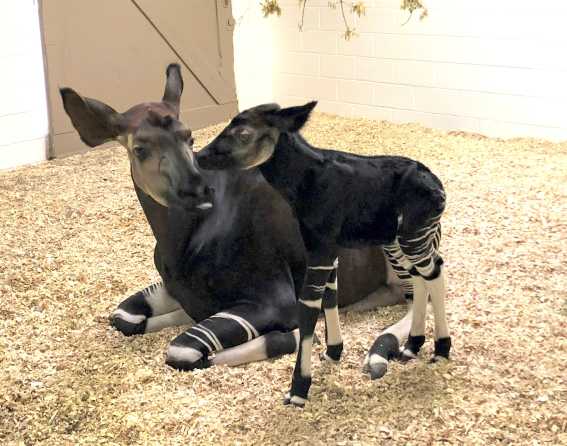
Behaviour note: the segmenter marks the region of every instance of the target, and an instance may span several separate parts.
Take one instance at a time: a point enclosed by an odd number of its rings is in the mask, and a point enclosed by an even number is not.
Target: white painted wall
[[[234,44],[235,72],[236,87],[240,111],[258,104],[273,101],[272,81],[273,69],[274,50],[272,37],[275,18],[264,19],[262,15],[258,0],[232,0],[232,10],[235,23],[233,40]]]
[[[0,169],[6,169],[19,165],[41,161],[46,158],[46,138],[48,134],[48,124],[42,53],[37,2],[33,0],[0,0]]]
[[[298,5],[297,0],[282,0],[284,15],[273,25],[273,96],[276,101],[287,104],[298,103],[315,98],[320,100],[319,110],[349,116],[361,116],[398,122],[416,121],[430,127],[445,129],[460,129],[499,137],[530,136],[559,140],[567,138],[567,2],[552,0],[529,1],[515,0],[425,0],[430,16],[421,22],[417,14],[404,26],[409,14],[399,9],[400,0],[366,0],[367,14],[354,25],[360,35],[347,43],[340,35],[344,31],[338,10],[328,9],[328,0],[308,0],[303,33],[297,31]]]
[[[343,30],[337,11],[327,8],[328,0],[308,0],[303,34],[297,30],[298,6],[297,0],[281,0],[284,10],[282,18],[263,19],[257,0],[233,0],[235,61],[236,79],[240,109],[275,100],[285,104],[298,103],[315,98],[320,100],[319,110],[350,116],[362,116],[399,122],[417,121],[431,127],[472,131],[495,136],[534,136],[557,140],[567,138],[567,58],[565,54],[567,46],[567,3],[556,0],[525,1],[511,0],[426,0],[431,15],[422,23],[415,16],[406,26],[401,26],[408,14],[399,10],[399,0],[366,0],[369,12],[355,26],[361,35],[347,43],[340,36]],[[0,169],[45,160],[48,126],[37,0],[0,0]]]

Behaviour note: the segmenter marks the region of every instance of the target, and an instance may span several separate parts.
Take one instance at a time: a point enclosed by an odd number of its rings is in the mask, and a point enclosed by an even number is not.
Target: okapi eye
[[[181,130],[177,130],[175,133],[176,137],[181,140],[187,142],[188,144],[192,144],[193,140],[191,131],[187,129],[183,129]]]
[[[133,150],[136,157],[143,160],[144,159],[147,157],[148,153],[146,149],[144,147],[140,146],[136,146]]]

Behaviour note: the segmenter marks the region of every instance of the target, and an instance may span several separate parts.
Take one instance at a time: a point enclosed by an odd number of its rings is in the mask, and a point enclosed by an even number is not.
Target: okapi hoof
[[[370,375],[371,380],[379,379],[383,377],[386,373],[388,368],[388,360],[381,356],[377,354],[371,354],[365,361],[363,365],[363,372]]]
[[[312,382],[311,377],[304,377],[300,375],[294,375],[292,381],[291,388],[289,392],[285,394],[284,401],[284,405],[292,405],[298,407],[304,407],[308,399],[308,395]]]
[[[194,348],[175,345],[170,345],[166,354],[166,358],[165,363],[169,366],[177,370],[184,371],[191,371],[197,369],[202,369],[210,367],[211,364],[207,357],[204,357],[202,353]]]
[[[398,357],[398,361],[402,363],[406,363],[417,358],[417,354],[413,353],[410,349],[405,349],[401,351],[399,356]]]
[[[340,363],[340,359],[334,359],[329,356],[326,352],[322,352],[324,353],[320,353],[319,356],[320,360],[326,363],[332,364],[335,365]]]
[[[403,350],[402,349],[398,358],[400,361],[404,363],[417,358],[419,352],[425,341],[425,336],[421,335],[419,336],[415,336],[409,335],[407,341]]]
[[[146,329],[147,317],[141,314],[131,314],[121,309],[116,309],[110,316],[110,325],[126,336],[130,336],[144,334]]]
[[[335,345],[328,345],[326,351],[326,352],[320,354],[320,359],[329,363],[334,364],[338,364],[340,361],[343,349],[343,343]]]
[[[449,360],[449,354],[451,347],[451,340],[450,336],[445,338],[441,338],[435,341],[434,353],[430,361],[432,363]]]
[[[291,396],[289,392],[284,396],[283,404],[285,405],[296,406],[294,407],[304,408],[307,401],[308,400],[298,396]]]
[[[379,379],[383,377],[386,374],[387,370],[387,364],[383,363],[373,365],[369,366],[370,370],[370,376],[371,380]]]

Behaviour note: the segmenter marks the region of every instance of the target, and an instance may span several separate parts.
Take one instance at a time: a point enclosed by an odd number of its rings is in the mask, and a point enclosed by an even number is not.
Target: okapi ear
[[[269,114],[268,120],[274,125],[282,131],[293,132],[299,131],[305,124],[309,118],[310,114],[317,104],[317,101],[313,101],[301,106],[297,106],[285,108]]]
[[[125,120],[122,115],[109,106],[97,100],[80,96],[77,92],[70,88],[61,88],[60,92],[63,102],[64,109],[70,118],[73,125],[79,134],[82,141],[90,147],[95,147],[109,141],[114,140],[126,129]]]
[[[184,85],[180,65],[176,63],[170,63],[166,70],[166,85],[162,101],[173,107],[177,119],[179,116],[180,101]]]

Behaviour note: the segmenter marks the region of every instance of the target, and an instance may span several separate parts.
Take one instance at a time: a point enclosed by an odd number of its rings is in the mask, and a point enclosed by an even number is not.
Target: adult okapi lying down
[[[300,345],[290,391],[284,402],[301,406],[305,404],[311,382],[311,354],[313,333],[319,313],[324,308],[328,333],[335,333],[327,341],[326,359],[339,361],[343,347],[336,310],[331,311],[325,288],[340,247],[354,247],[382,245],[393,268],[404,283],[409,298],[413,298],[413,312],[410,335],[401,355],[402,359],[414,359],[424,342],[425,319],[428,298],[430,294],[435,320],[435,350],[433,359],[448,358],[451,343],[445,315],[445,288],[441,256],[438,252],[441,230],[440,221],[445,205],[445,194],[441,182],[429,169],[419,162],[398,156],[381,156],[365,157],[332,150],[321,150],[310,145],[299,133],[317,102],[312,102],[302,106],[281,109],[277,104],[265,104],[238,114],[223,131],[196,156],[204,169],[246,169],[257,165],[266,179],[290,204],[298,219],[308,254],[308,271],[299,300]],[[375,378],[385,374],[388,359],[397,351],[400,337],[393,333],[392,337],[382,334],[373,345],[365,361],[365,367]]]
[[[83,97],[70,88],[60,89],[64,107],[84,142],[92,147],[114,139],[127,149],[135,191],[156,239],[154,260],[163,283],[148,287],[124,300],[112,314],[110,323],[126,335],[147,333],[167,327],[198,322],[172,341],[167,352],[166,362],[175,368],[189,370],[216,364],[236,365],[295,352],[298,346],[296,307],[296,292],[302,288],[306,270],[305,251],[297,223],[287,203],[266,182],[258,170],[218,172],[201,172],[194,160],[191,133],[178,119],[183,83],[179,65],[171,64],[166,70],[167,80],[162,102],[141,103],[120,114],[100,101]],[[361,277],[376,275],[371,261],[374,254],[350,252],[346,258],[351,263],[344,280],[355,282],[351,274],[361,271]],[[331,301],[336,300],[335,283],[329,283],[325,290]]]

